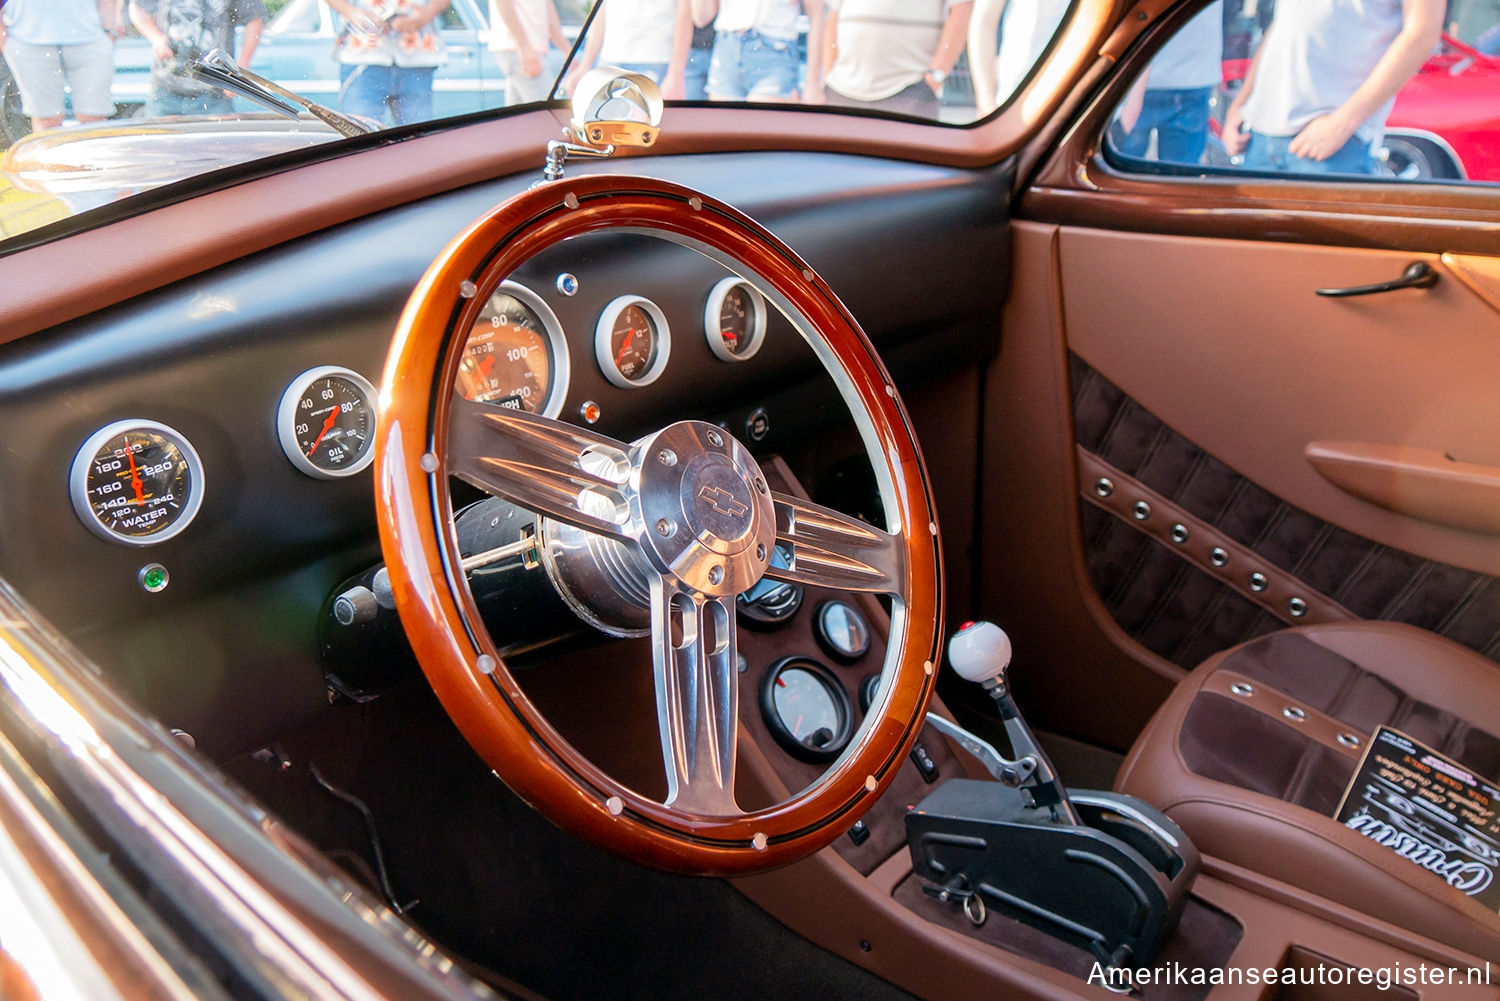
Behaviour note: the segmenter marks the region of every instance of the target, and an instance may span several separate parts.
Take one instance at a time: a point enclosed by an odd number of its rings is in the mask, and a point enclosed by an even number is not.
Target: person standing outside
[[[693,22],[705,24],[713,19],[715,38],[707,88],[710,100],[755,102],[801,100],[806,103],[823,104],[822,60],[825,7],[821,0],[692,0]],[[799,81],[798,20],[804,12],[808,19],[807,50],[808,56],[805,74]]]
[[[266,9],[263,0],[131,0],[129,8],[131,22],[150,44],[153,54],[150,90],[146,108],[147,116],[199,114],[230,114],[233,101],[223,90],[187,74],[186,67],[217,47],[234,54],[236,25],[244,28],[242,43],[236,60],[241,67],[248,67],[259,40]]]
[[[71,93],[74,115],[79,122],[97,122],[111,117],[116,111],[109,95],[113,73],[113,40],[124,34],[115,0],[10,0],[0,8],[0,48],[20,92],[23,113],[29,116],[35,132],[63,125],[65,89]]]
[[[665,100],[682,100],[685,95],[685,73],[693,32],[690,0],[608,0],[595,16],[583,52],[570,71],[564,89],[571,94],[578,81],[597,61],[651,77],[661,88]]]
[[[346,23],[334,47],[341,74],[340,111],[385,123],[387,110],[396,126],[430,120],[433,115],[433,80],[437,67],[445,61],[446,52],[436,21],[449,4],[449,0],[429,0],[424,4],[407,0],[325,0]]]
[[[1440,39],[1445,0],[1299,0],[1279,5],[1240,91],[1226,112],[1222,136],[1226,152],[1233,157],[1243,152],[1245,169],[1299,173],[1371,174],[1375,170],[1371,148],[1383,138],[1385,121],[1397,93],[1429,57]]]
[[[1071,0],[976,0],[968,31],[968,52],[978,117],[984,117],[1011,98],[1044,53],[1069,9]]]
[[[1121,110],[1120,124],[1124,137],[1117,145],[1122,154],[1141,159],[1147,155],[1153,130],[1157,136],[1156,159],[1160,162],[1197,165],[1203,156],[1209,134],[1210,104],[1213,92],[1222,79],[1223,39],[1223,0],[1214,0],[1176,33],[1155,56],[1132,89]]]
[[[561,68],[561,54],[569,49],[553,0],[489,0],[490,20],[490,46],[506,76],[506,104],[513,105],[548,101]]]
[[[824,78],[826,101],[831,105],[878,109],[936,120],[945,80],[963,51],[974,0],[831,0],[825,25]]]

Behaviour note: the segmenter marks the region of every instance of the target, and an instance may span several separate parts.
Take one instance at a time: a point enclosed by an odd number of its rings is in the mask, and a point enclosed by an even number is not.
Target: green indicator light
[[[169,573],[165,567],[157,562],[142,567],[138,573],[138,580],[142,588],[150,593],[157,593],[163,590],[168,584],[170,577]]]

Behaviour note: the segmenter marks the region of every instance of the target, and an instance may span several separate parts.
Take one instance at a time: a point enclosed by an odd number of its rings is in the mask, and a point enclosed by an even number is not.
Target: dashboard
[[[327,703],[319,630],[339,583],[379,562],[368,464],[384,354],[407,295],[434,256],[473,218],[534,178],[500,179],[381,213],[283,245],[47,332],[0,347],[1,517],[0,573],[164,724],[189,730],[212,756],[246,751],[311,716]],[[748,283],[694,251],[643,234],[607,233],[575,238],[534,257],[491,298],[469,336],[457,389],[468,398],[587,424],[624,441],[688,415],[721,423],[759,456],[796,453],[847,416],[802,338]],[[1008,261],[1004,171],[970,171],[830,154],[767,153],[653,158],[644,169],[727,200],[763,222],[821,272],[873,339],[903,390],[990,355]],[[643,166],[623,161],[598,168],[628,173]]]

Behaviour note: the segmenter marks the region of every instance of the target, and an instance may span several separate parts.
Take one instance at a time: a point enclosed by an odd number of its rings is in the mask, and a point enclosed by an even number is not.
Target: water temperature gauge
[[[329,479],[350,476],[366,468],[373,460],[376,391],[368,379],[350,370],[332,366],[324,366],[305,371],[289,384],[280,402],[277,424],[279,440],[287,457],[298,470],[314,478]]]

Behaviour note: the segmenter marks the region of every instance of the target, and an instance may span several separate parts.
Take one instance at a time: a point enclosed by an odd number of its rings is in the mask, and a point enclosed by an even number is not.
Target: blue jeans
[[[154,86],[150,91],[145,111],[147,117],[157,117],[183,115],[229,115],[232,111],[232,101],[222,90],[214,89],[197,96],[184,96]]]
[[[711,99],[740,101],[789,98],[798,91],[798,68],[799,58],[795,41],[766,36],[753,29],[742,32],[717,31],[708,78],[708,91]]]
[[[388,107],[396,126],[432,119],[434,67],[405,67],[370,65],[341,65],[340,110],[346,114],[364,116],[384,124]]]
[[[690,48],[685,69],[685,100],[698,101],[707,99],[707,84],[712,50],[707,48]]]
[[[1273,136],[1251,131],[1242,166],[1247,170],[1304,174],[1332,174],[1369,175],[1374,173],[1375,164],[1370,152],[1370,144],[1356,136],[1350,138],[1342,147],[1326,160],[1318,161],[1291,154],[1289,147],[1294,136]]]
[[[1209,130],[1209,104],[1213,87],[1180,89],[1147,89],[1139,117],[1134,127],[1119,145],[1120,153],[1139,159],[1146,156],[1152,131],[1157,135],[1156,160],[1163,162],[1198,165],[1204,151]]]

